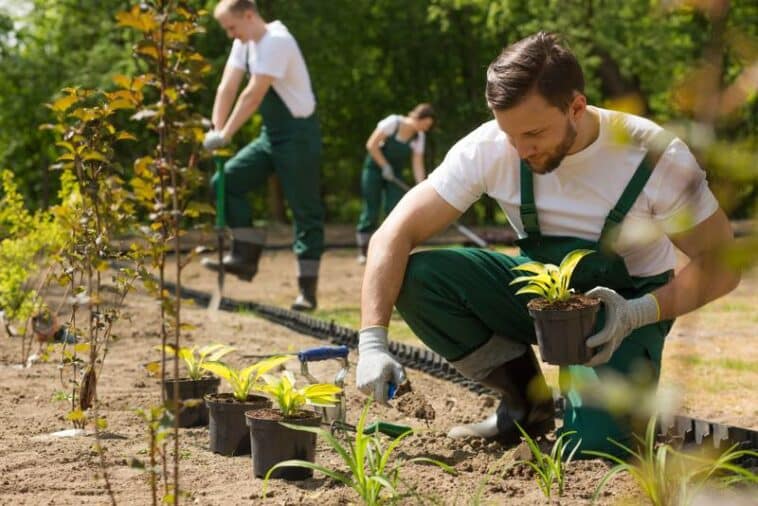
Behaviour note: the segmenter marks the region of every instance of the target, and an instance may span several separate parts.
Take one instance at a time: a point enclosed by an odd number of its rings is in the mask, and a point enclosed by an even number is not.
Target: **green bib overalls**
[[[626,298],[638,297],[668,282],[672,274],[669,270],[656,276],[634,277],[629,274],[622,258],[607,248],[617,225],[621,223],[644,187],[655,164],[646,157],[639,166],[617,203],[607,216],[600,239],[593,241],[572,237],[546,236],[541,234],[534,198],[532,172],[521,162],[521,216],[527,236],[517,241],[522,255],[514,257],[486,250],[468,249],[451,249],[424,251],[411,255],[396,307],[415,334],[431,348],[452,362],[462,359],[482,346],[495,335],[529,345],[537,343],[532,322],[525,305],[534,296],[514,294],[520,286],[509,286],[509,282],[520,274],[512,272],[512,267],[531,260],[558,264],[569,251],[585,247],[596,251],[579,262],[570,286],[582,292],[598,286],[610,287]],[[609,370],[628,379],[642,367],[651,375],[654,383],[658,381],[664,339],[673,322],[663,321],[634,330],[622,343],[609,362],[598,367],[572,366],[561,368],[560,388],[567,401],[564,417],[564,430],[577,430],[576,440],[581,439],[581,448],[618,453],[619,449],[607,440],[611,438],[625,445],[631,441],[631,428],[628,417],[584,404],[576,385],[580,383],[590,389],[599,384],[599,377]],[[605,313],[601,310],[596,329],[602,328]]]
[[[225,163],[227,220],[229,228],[248,227],[252,225],[252,211],[246,196],[249,192],[264,184],[272,173],[276,173],[280,180],[285,198],[292,211],[294,226],[294,236],[293,251],[300,260],[318,260],[321,256],[324,246],[323,220],[324,212],[320,194],[320,173],[321,139],[319,123],[315,112],[306,118],[294,118],[272,86],[266,94],[259,108],[264,125],[259,136]],[[215,190],[216,178],[212,182]]]
[[[364,161],[361,178],[361,187],[363,199],[363,204],[357,227],[358,234],[368,236],[378,228],[382,203],[382,196],[384,196],[384,213],[386,217],[403,196],[404,191],[395,184],[382,178],[381,169],[369,153]],[[403,143],[396,139],[397,130],[387,137],[381,149],[382,153],[394,170],[396,178],[402,180],[402,170],[406,165],[412,154],[412,149],[410,145],[416,136],[412,137]]]

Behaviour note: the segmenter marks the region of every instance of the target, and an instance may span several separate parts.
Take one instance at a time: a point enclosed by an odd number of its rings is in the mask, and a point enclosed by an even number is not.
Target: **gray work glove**
[[[205,134],[203,142],[203,147],[208,150],[214,150],[222,147],[228,144],[228,140],[223,137],[219,131],[214,130],[210,130]]]
[[[604,327],[597,333],[589,337],[585,343],[590,347],[602,347],[585,365],[593,367],[606,363],[621,344],[624,339],[636,329],[658,321],[660,317],[660,310],[657,300],[654,295],[648,293],[641,297],[627,300],[613,290],[605,287],[597,287],[587,292],[586,296],[599,298],[606,308]]]
[[[373,395],[374,399],[381,403],[387,403],[389,383],[397,385],[404,383],[406,379],[403,367],[388,351],[388,331],[385,327],[376,326],[363,329],[359,332],[359,342],[358,346],[359,354],[356,370],[356,385],[358,389],[367,395]]]
[[[392,166],[388,163],[381,167],[382,176],[383,178],[384,179],[388,181],[394,181],[395,177],[394,170]]]

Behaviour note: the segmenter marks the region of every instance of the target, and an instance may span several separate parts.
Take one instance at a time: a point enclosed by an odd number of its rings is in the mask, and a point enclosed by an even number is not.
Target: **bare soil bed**
[[[94,437],[54,438],[49,433],[71,427],[65,419],[66,403],[50,399],[61,387],[55,363],[40,363],[25,369],[16,365],[19,343],[5,338],[0,341],[0,504],[104,504],[108,502],[93,446]],[[514,450],[481,440],[452,441],[444,436],[449,425],[477,420],[492,412],[496,399],[476,394],[414,370],[408,371],[413,387],[436,416],[417,417],[418,410],[373,406],[369,420],[380,419],[410,425],[420,430],[399,448],[398,457],[429,456],[454,466],[459,476],[451,476],[432,466],[408,465],[402,477],[414,494],[399,502],[403,504],[542,504],[546,503],[531,475],[522,468],[512,468]],[[664,359],[663,385],[681,386],[683,411],[697,417],[758,429],[758,407],[754,385],[758,383],[758,338],[756,334],[756,273],[752,273],[735,293],[694,315],[679,319],[671,334]],[[135,293],[128,300],[129,320],[119,321],[117,333],[121,338],[112,345],[98,389],[102,415],[107,419],[109,439],[104,441],[112,488],[119,504],[150,504],[146,474],[129,466],[133,457],[146,458],[146,428],[133,411],[161,402],[158,381],[148,376],[142,364],[157,358],[153,346],[158,343],[158,305],[143,294]],[[250,456],[224,457],[209,453],[207,428],[181,429],[181,488],[191,495],[183,502],[207,505],[238,503],[273,504],[357,504],[356,494],[316,472],[314,478],[297,483],[273,481],[265,498],[261,498],[262,480],[253,478]],[[186,344],[222,342],[239,348],[232,361],[239,366],[253,361],[242,356],[294,351],[323,343],[245,313],[208,313],[204,308],[185,308],[184,319],[197,327],[186,334]],[[295,262],[291,252],[281,250],[264,253],[260,273],[251,285],[227,278],[226,295],[280,305],[288,304],[295,295]],[[355,250],[330,250],[324,257],[319,303],[324,310],[356,310],[363,268],[355,262]],[[588,504],[598,482],[610,466],[598,459],[571,464],[565,495],[554,504]],[[599,504],[641,503],[630,478],[619,475],[607,489]],[[211,291],[215,280],[195,262],[186,269],[185,281],[191,287]],[[348,422],[356,422],[365,397],[355,389],[352,370],[346,385]],[[325,443],[319,442],[317,462],[344,471],[343,465]],[[336,371],[336,363],[318,363],[314,375],[322,380],[331,380]],[[286,366],[297,373],[299,369],[296,359]],[[351,351],[350,362],[354,369],[356,355]]]

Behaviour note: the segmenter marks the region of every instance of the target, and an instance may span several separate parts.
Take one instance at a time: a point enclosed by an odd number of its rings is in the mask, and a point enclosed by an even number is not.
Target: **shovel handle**
[[[226,227],[225,210],[225,183],[224,162],[222,157],[218,156],[214,156],[213,158],[215,166],[217,178],[216,189],[216,220],[215,225],[218,230],[222,230]]]
[[[303,350],[298,353],[298,359],[302,362],[310,362],[341,358],[347,358],[349,350],[347,346],[343,345],[331,346],[317,347]]]

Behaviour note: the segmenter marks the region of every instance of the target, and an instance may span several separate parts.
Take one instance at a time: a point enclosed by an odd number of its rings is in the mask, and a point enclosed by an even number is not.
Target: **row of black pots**
[[[283,420],[294,424],[317,427],[321,420],[320,414],[312,411],[302,411],[295,416],[285,420],[276,410],[271,409],[272,402],[264,396],[250,395],[245,402],[238,401],[230,394],[218,394],[219,378],[209,377],[198,380],[188,379],[166,380],[164,387],[167,399],[172,402],[175,398],[175,384],[178,388],[180,404],[179,427],[209,426],[210,451],[226,456],[234,456],[252,454],[253,472],[256,477],[263,477],[272,466],[281,461],[293,459],[315,462],[316,434],[288,428],[278,423]],[[312,469],[293,467],[283,467],[273,472],[271,477],[292,480],[302,480],[312,476]]]

